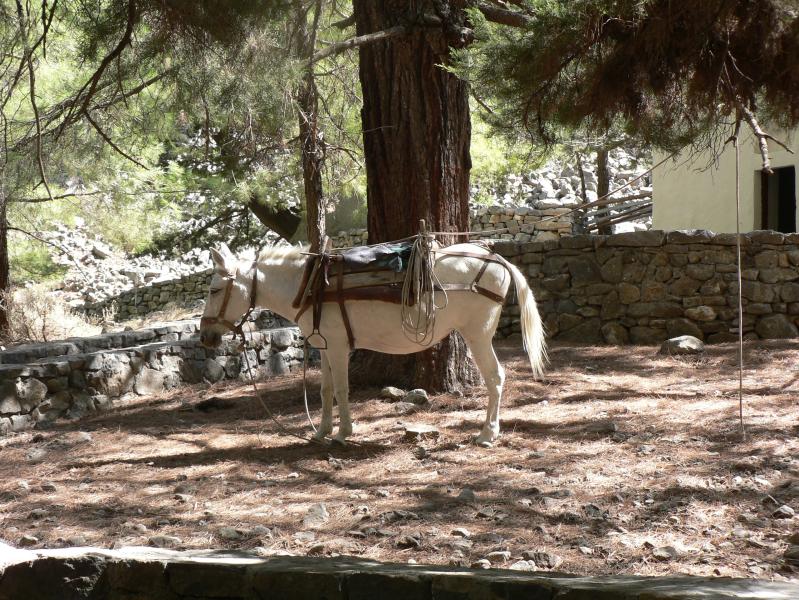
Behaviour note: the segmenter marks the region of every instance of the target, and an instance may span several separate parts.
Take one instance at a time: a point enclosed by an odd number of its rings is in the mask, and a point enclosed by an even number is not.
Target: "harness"
[[[223,300],[218,313],[216,317],[202,317],[200,321],[200,328],[216,324],[222,325],[233,333],[235,337],[240,337],[243,346],[245,343],[245,336],[243,327],[256,307],[256,300],[258,285],[258,268],[257,259],[253,263],[252,268],[254,272],[252,285],[250,290],[249,307],[237,324],[231,321],[223,318],[227,308],[235,281],[238,274],[238,268],[232,276],[228,278],[224,293]]]
[[[347,301],[369,300],[403,304],[402,289],[406,273],[393,271],[383,266],[376,266],[363,269],[347,270],[343,254],[323,252],[308,258],[297,294],[291,305],[296,309],[295,322],[308,310],[312,310],[312,332],[306,340],[314,347],[326,349],[326,341],[320,332],[322,308],[325,303],[337,303],[347,336],[350,351],[355,348],[355,341],[346,306]],[[431,251],[436,254],[478,259],[484,261],[471,283],[443,283],[435,285],[435,292],[467,291],[479,294],[499,304],[504,302],[505,297],[479,284],[489,264],[494,263],[505,266],[505,259],[494,253],[482,254],[466,251],[455,251],[444,248],[436,248]]]

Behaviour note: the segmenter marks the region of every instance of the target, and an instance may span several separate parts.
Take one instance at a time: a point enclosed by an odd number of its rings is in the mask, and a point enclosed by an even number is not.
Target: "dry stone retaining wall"
[[[556,241],[521,243],[500,242],[494,247],[524,271],[534,291],[550,337],[578,343],[652,344],[677,335],[690,334],[710,342],[732,341],[738,337],[730,331],[737,326],[736,236],[732,234],[716,234],[706,231],[641,231],[607,236],[569,236]],[[746,339],[798,337],[799,319],[799,234],[786,234],[770,231],[755,231],[743,236],[742,265],[744,309],[743,329]],[[520,331],[517,305],[506,306],[499,333],[505,335]]]
[[[197,340],[198,324],[192,321],[182,321],[148,329],[110,334],[49,344],[29,345],[0,353],[0,435],[29,428],[37,424],[50,422],[60,417],[78,418],[91,411],[104,409],[125,398],[162,392],[186,383],[212,382],[247,377],[246,364],[238,351],[238,341],[229,338],[217,349],[206,349]],[[294,327],[275,327],[276,318],[264,310],[254,322],[260,328],[249,332],[250,348],[246,351],[255,378],[291,373],[301,365],[303,353],[298,329]]]
[[[497,251],[522,268],[535,292],[551,338],[584,343],[656,343],[676,335],[691,334],[710,342],[732,341],[735,337],[730,331],[737,326],[736,300],[735,235],[699,231],[641,231],[608,236],[568,235],[564,224],[553,230],[535,230],[543,222],[526,222],[530,209],[513,209],[513,215],[496,206],[478,217],[490,221],[482,226],[500,228],[518,222],[518,233],[492,234],[504,238],[496,244]],[[799,234],[785,234],[769,231],[757,231],[744,235],[743,258],[744,332],[747,338],[797,337],[799,321]],[[132,290],[115,299],[119,317],[150,312],[170,304],[202,301],[206,294],[211,270],[181,279]],[[506,336],[519,331],[518,306],[509,303],[500,324],[499,336]],[[364,240],[359,236],[335,240],[338,246],[358,245]],[[543,209],[537,212],[557,212],[565,209]],[[91,307],[96,311],[111,302]]]
[[[472,238],[488,237],[519,242],[556,240],[565,235],[570,235],[573,230],[573,215],[568,208],[563,208],[556,202],[539,202],[536,208],[525,206],[511,207],[499,205],[474,209],[470,213],[470,230],[476,234]],[[334,248],[343,248],[367,244],[368,237],[366,229],[352,229],[348,231],[341,231],[332,238]],[[507,229],[508,231],[495,232]]]
[[[116,320],[122,320],[151,313],[171,305],[191,305],[201,302],[206,298],[213,270],[209,269],[172,280],[158,282],[150,285],[137,287],[100,302],[86,305],[82,310],[88,315],[101,315],[106,311],[113,312]]]

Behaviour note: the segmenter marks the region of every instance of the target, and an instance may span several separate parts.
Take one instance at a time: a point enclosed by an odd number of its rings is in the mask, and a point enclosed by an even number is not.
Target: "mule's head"
[[[224,243],[219,250],[212,249],[211,253],[214,269],[204,311],[200,323],[200,340],[203,345],[210,348],[218,347],[221,342],[222,335],[230,331],[234,331],[237,323],[248,310],[250,301],[250,282],[245,272],[241,274],[240,263]]]

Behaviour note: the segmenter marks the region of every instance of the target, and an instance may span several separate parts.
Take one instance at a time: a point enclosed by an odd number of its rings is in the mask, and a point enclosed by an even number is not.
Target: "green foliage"
[[[45,282],[60,280],[66,272],[66,268],[54,263],[45,244],[30,239],[22,240],[12,246],[10,259],[11,269],[11,281],[15,283],[21,283],[26,281]]]
[[[480,43],[458,67],[475,82],[483,94],[497,101],[495,126],[508,130],[525,131],[536,140],[551,143],[578,130],[601,135],[610,132],[624,132],[663,148],[678,148],[699,137],[711,135],[722,117],[735,118],[740,106],[757,107],[786,127],[799,123],[799,18],[795,4],[774,0],[724,0],[720,2],[672,2],[668,0],[526,0],[535,17],[527,29],[500,28],[483,22],[479,26]]]

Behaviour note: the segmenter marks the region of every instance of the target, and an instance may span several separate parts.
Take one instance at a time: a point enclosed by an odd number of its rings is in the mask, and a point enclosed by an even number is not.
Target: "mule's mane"
[[[305,257],[302,253],[308,250],[308,246],[295,246],[286,245],[282,246],[274,246],[266,248],[259,253],[258,258],[258,263],[285,263],[290,261],[304,259]]]

